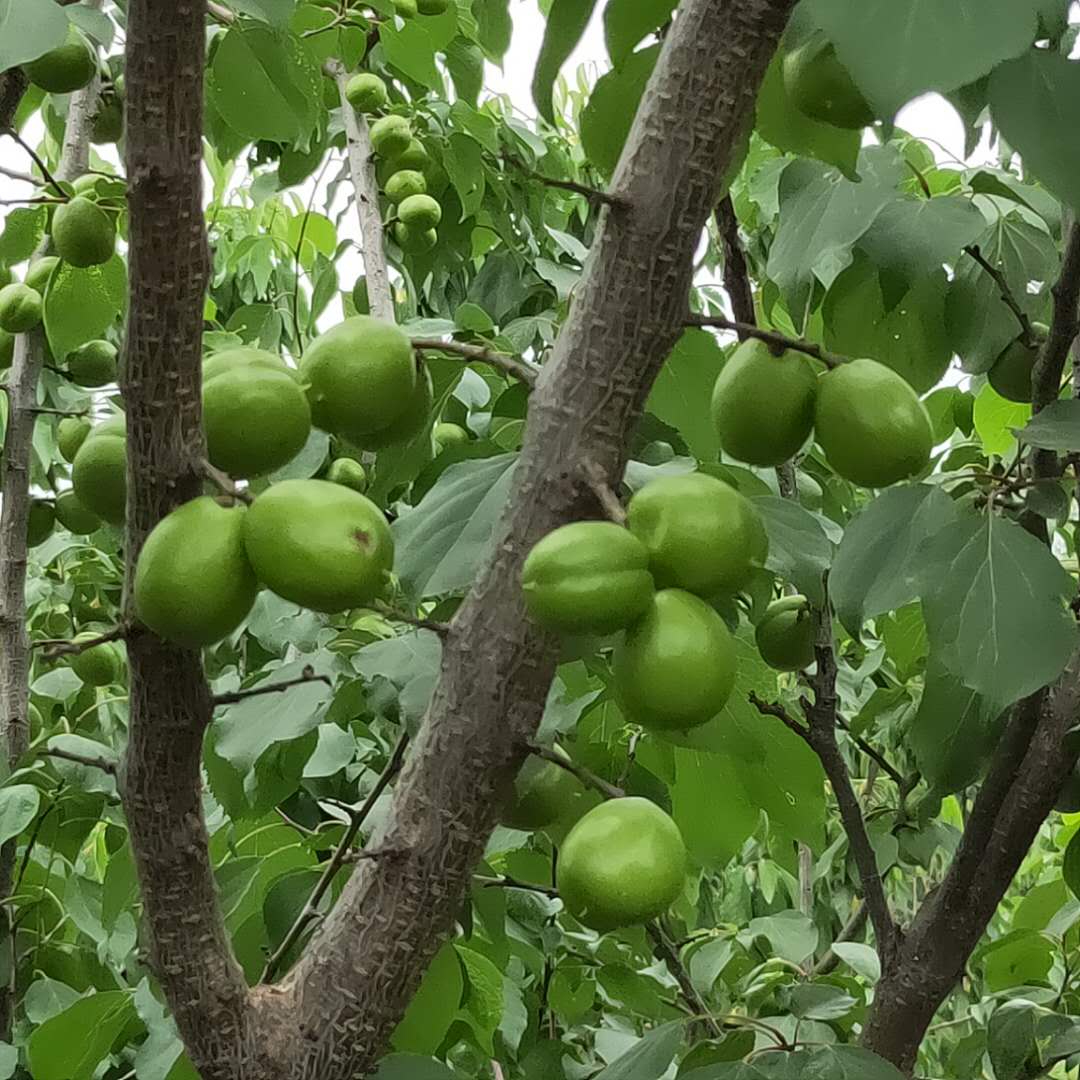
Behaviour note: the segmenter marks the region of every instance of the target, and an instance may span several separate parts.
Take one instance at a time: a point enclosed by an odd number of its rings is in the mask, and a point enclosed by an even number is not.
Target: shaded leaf
[[[552,88],[561,68],[581,39],[591,18],[597,0],[553,0],[550,6],[543,40],[537,62],[532,85],[532,97],[541,115],[550,122],[554,122],[554,114]]]
[[[594,1076],[592,1080],[658,1080],[666,1073],[682,1042],[685,1025],[683,1021],[673,1021],[652,1030],[628,1051]]]
[[[764,519],[769,538],[769,553],[766,566],[797,587],[804,594],[812,599],[820,599],[822,595],[822,577],[832,564],[833,546],[817,519],[800,505],[790,500],[770,495],[751,499]]]
[[[637,45],[649,34],[663,26],[670,18],[676,6],[677,0],[609,0],[604,10],[604,30],[606,46],[613,65],[617,67],[629,56]]]
[[[28,784],[19,784],[0,788],[0,845],[18,836],[29,825],[36,815],[40,800],[40,792],[38,788]]]
[[[987,1032],[987,1047],[996,1080],[1014,1080],[1027,1075],[1026,1065],[1031,1057],[1037,1054],[1036,1032],[1037,1012],[1032,1003],[1022,1000],[1005,1002],[995,1010],[989,1021]]]
[[[723,363],[725,354],[714,335],[702,330],[691,329],[684,332],[661,369],[646,405],[646,410],[679,431],[691,452],[701,461],[709,462],[717,460],[719,450],[718,436],[709,408],[714,383]]]
[[[1024,427],[1014,433],[1030,446],[1066,453],[1080,450],[1080,399],[1065,399],[1052,402],[1030,420]]]
[[[653,46],[630,56],[623,65],[605,74],[596,82],[580,120],[581,140],[589,159],[601,172],[610,177],[614,172],[633,123],[640,102],[659,55],[660,46]]]
[[[28,1042],[28,1059],[34,1080],[89,1080],[110,1050],[114,1041],[135,1016],[131,992],[116,990],[95,993],[79,1000],[35,1029]]]
[[[44,303],[44,322],[50,347],[55,357],[60,360],[80,345],[103,334],[112,324],[124,307],[127,289],[127,277],[125,263],[119,255],[114,255],[107,263],[87,268],[78,268],[63,262],[53,273]]]
[[[0,71],[33,60],[63,43],[68,29],[68,22],[61,8],[51,3],[43,3],[39,0],[0,0]]]

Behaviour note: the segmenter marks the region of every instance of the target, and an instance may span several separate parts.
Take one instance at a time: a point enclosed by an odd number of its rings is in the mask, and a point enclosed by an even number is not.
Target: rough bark
[[[150,528],[176,505],[200,493],[196,463],[204,456],[201,426],[201,334],[208,261],[202,203],[202,96],[204,57],[206,0],[132,0],[128,7],[126,55],[127,107],[126,172],[128,179],[130,293],[122,391],[127,414],[128,490],[126,547],[129,592],[136,559]],[[121,787],[144,903],[153,963],[191,1057],[205,1080],[237,1080],[260,1055],[247,1049],[247,986],[231,953],[218,905],[201,806],[202,736],[211,715],[211,701],[198,654],[168,645],[144,630],[130,637],[130,729]]]
[[[689,0],[680,7],[611,186],[626,208],[607,210],[572,311],[531,399],[525,441],[516,472],[516,490],[488,558],[444,645],[442,673],[422,734],[396,791],[390,824],[377,842],[392,854],[355,873],[325,924],[281,989],[301,1026],[289,1078],[344,1080],[366,1074],[378,1057],[437,946],[447,936],[477,860],[542,712],[555,661],[554,644],[528,625],[516,583],[526,551],[541,535],[570,519],[597,512],[582,469],[590,461],[616,482],[625,463],[627,434],[681,328],[692,275],[692,253],[753,108],[758,86],[792,7],[792,0],[748,0],[739,4]]]

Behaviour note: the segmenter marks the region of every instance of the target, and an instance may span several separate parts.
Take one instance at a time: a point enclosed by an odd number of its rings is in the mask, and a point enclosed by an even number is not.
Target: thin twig
[[[992,264],[982,253],[978,245],[973,244],[963,247],[963,252],[970,257],[993,279],[999,290],[1001,299],[1014,315],[1021,329],[1021,335],[1024,343],[1030,347],[1038,343],[1038,336],[1035,331],[1031,320],[1015,296],[1003,272]]]
[[[501,887],[533,892],[543,895],[549,898],[558,898],[559,894],[557,889],[523,881],[508,875],[503,875],[496,879],[477,876],[474,880],[484,888],[490,888]]]
[[[611,799],[625,797],[625,791],[593,773],[589,770],[550,748],[535,744],[531,744],[529,748],[531,753],[544,760],[555,764],[573,774],[586,785],[591,787],[607,798]]]
[[[748,338],[745,327],[756,326],[756,316],[752,288],[745,256],[738,235],[738,220],[730,195],[720,201],[714,213],[724,253],[723,279],[725,288],[732,306],[735,321],[744,327],[739,332],[740,341]]]
[[[44,756],[61,759],[96,768],[115,777],[118,772],[118,764],[115,760],[103,757],[84,755],[78,753],[57,748],[40,751]]]
[[[61,201],[66,202],[68,198],[67,194],[53,175],[49,168],[33,147],[13,128],[9,127],[2,132],[13,139],[31,158],[40,171],[46,183],[50,186],[59,194]]]
[[[850,941],[861,934],[869,915],[869,909],[864,901],[858,900],[854,911],[835,939],[833,945]],[[840,959],[831,946],[826,952],[815,964],[811,970],[811,976],[822,976],[830,973],[840,964]]]
[[[240,488],[223,472],[215,467],[205,459],[199,462],[199,470],[203,476],[217,487],[224,494],[234,499],[249,505],[254,501],[249,491]]]
[[[126,624],[120,624],[110,630],[100,635],[80,641],[65,639],[43,639],[32,642],[31,648],[39,648],[44,650],[43,655],[45,659],[52,660],[67,656],[77,656],[99,645],[124,639],[129,635],[130,627]]]
[[[576,181],[552,178],[537,172],[512,155],[506,155],[504,160],[524,175],[548,187],[572,192],[583,196],[592,204],[598,203],[618,209],[627,209],[630,205],[626,199],[618,195]]]
[[[219,3],[214,0],[207,0],[207,8],[210,15],[216,20],[224,25],[231,25],[235,23],[237,18],[234,12],[230,9]]]
[[[901,788],[906,787],[907,779],[892,764],[863,737],[852,732],[850,726],[844,718],[838,714],[837,723],[849,736],[864,754],[877,764],[880,769],[884,772]]]
[[[842,365],[847,362],[847,358],[830,352],[816,343],[802,339],[789,337],[776,331],[760,328],[755,325],[734,320],[718,315],[706,315],[691,313],[684,317],[684,325],[694,327],[710,327],[735,331],[742,337],[756,338],[776,348],[798,351],[818,360],[831,369]]]
[[[587,484],[590,490],[596,497],[602,509],[609,520],[618,525],[625,526],[627,522],[627,513],[615,491],[610,486],[602,468],[596,463],[592,461],[585,461],[582,465],[582,470]]]
[[[313,682],[321,682],[332,689],[333,684],[327,676],[316,674],[312,667],[306,666],[300,676],[292,679],[276,683],[259,684],[253,687],[217,695],[212,698],[213,707],[218,707],[234,704],[252,697],[268,694],[282,692],[297,686]]]
[[[331,885],[335,876],[348,859],[348,853],[363,824],[374,808],[378,800],[402,767],[409,741],[408,733],[403,731],[385,767],[368,796],[359,809],[352,814],[350,823],[333,854],[324,867],[320,877],[306,903],[284,939],[268,960],[260,980],[263,984],[272,981],[285,958],[309,925],[318,915],[318,906]]]
[[[792,717],[781,703],[764,701],[755,691],[751,691],[748,696],[749,703],[755,707],[759,713],[779,719],[783,724],[805,741],[809,740],[807,728]]]
[[[33,176],[0,165],[0,174],[7,177],[12,180],[36,185],[38,182]]]
[[[450,624],[413,615],[382,602],[376,602],[372,608],[389,620],[399,622],[420,629],[425,629],[433,632],[442,638],[448,637],[451,629]]]
[[[715,1038],[723,1038],[725,1033],[722,1026],[711,1015],[707,1005],[697,990],[677,951],[669,941],[658,923],[650,922],[644,927],[652,943],[654,951],[665,963],[669,971],[679,985],[680,991],[691,1011],[701,1016]]]
[[[42,407],[35,407],[28,411],[36,415],[51,415],[80,418],[89,415],[90,409],[76,410],[66,410]]]
[[[531,388],[536,384],[537,370],[518,358],[492,350],[486,347],[436,339],[413,339],[412,346],[419,351],[436,351],[460,356],[471,362],[483,362],[495,367],[520,380]]]

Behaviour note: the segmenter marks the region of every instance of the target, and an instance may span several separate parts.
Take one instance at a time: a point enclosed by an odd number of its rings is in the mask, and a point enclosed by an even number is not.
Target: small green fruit
[[[124,127],[124,115],[122,99],[115,92],[99,97],[97,108],[92,120],[91,139],[96,144],[116,143],[122,138]]]
[[[75,456],[92,429],[91,421],[83,417],[67,417],[60,420],[57,426],[56,437],[59,451],[64,460],[70,463],[74,461]]]
[[[355,111],[364,114],[372,114],[386,107],[389,99],[386,84],[380,77],[372,73],[365,72],[354,75],[346,85],[346,98]]]
[[[919,473],[927,466],[933,445],[932,425],[926,410],[909,384],[890,368],[869,359],[857,359],[833,369],[821,378],[815,413],[816,437],[834,470],[852,483],[871,488],[883,488]]]
[[[650,567],[659,587],[677,587],[704,596],[730,595],[747,586],[756,570],[764,566],[768,551],[768,539],[762,519],[752,503],[731,486],[709,476],[699,473],[659,478],[635,493],[628,506],[628,526],[650,552]]]
[[[557,867],[557,887],[565,908],[579,921],[601,932],[647,922],[664,913],[683,891],[688,855],[680,832],[673,819],[648,799],[632,797],[609,800],[589,811],[573,827],[563,843]]]
[[[358,437],[354,440],[361,448],[375,450],[412,441],[424,431],[430,421],[433,405],[433,388],[430,374],[425,367],[418,376],[415,388],[403,411],[393,423],[370,434]]]
[[[763,660],[770,666],[781,671],[796,671],[804,669],[815,661],[815,628],[805,596],[790,596],[771,603],[755,630],[755,642]]]
[[[735,644],[724,622],[714,609],[692,594],[676,588],[657,592],[646,615],[628,629],[613,658],[614,690],[626,716],[631,720],[651,729],[685,731],[707,722],[720,712],[733,690],[736,668]]]
[[[107,262],[115,252],[116,230],[114,219],[99,206],[84,196],[77,196],[55,209],[51,232],[53,243],[60,257],[75,267],[85,268]]]
[[[0,371],[5,370],[11,366],[14,359],[15,337],[11,334],[4,330],[0,330]]]
[[[320,428],[355,442],[386,428],[404,414],[413,397],[417,382],[417,372],[410,340],[396,325],[367,316],[355,316],[328,330],[309,345],[301,360],[300,369],[302,379],[307,385],[313,423]]]
[[[440,453],[454,446],[467,445],[470,440],[468,432],[457,424],[443,422],[435,425],[433,432],[433,437],[437,452]]]
[[[417,7],[419,14],[429,16],[442,14],[448,9],[449,0],[417,0]]]
[[[288,480],[274,485],[258,497],[244,518],[245,551],[258,579],[280,597],[316,611],[337,612],[363,605],[378,595],[384,586],[393,563],[393,537],[380,509],[364,496],[340,485],[320,480]]]
[[[526,760],[514,782],[513,796],[501,815],[501,822],[511,828],[527,831],[542,829],[559,819],[567,810],[581,790],[581,784],[570,772],[554,763],[531,755]],[[560,748],[555,751],[565,757]]]
[[[258,583],[246,555],[243,538],[246,511],[242,507],[226,508],[210,497],[200,497],[184,504],[163,518],[149,534],[137,561],[134,588],[135,606],[139,619],[161,638],[190,649],[214,644],[234,631],[248,615],[258,593]]]
[[[1008,400],[1020,403],[1030,403],[1032,399],[1032,372],[1038,356],[1038,348],[1029,347],[1020,339],[1016,339],[998,357],[988,373],[988,381],[997,393]]]
[[[41,294],[27,285],[20,283],[13,283],[0,289],[0,328],[12,334],[26,333],[41,324],[43,313],[43,303]]]
[[[248,347],[239,347],[217,351],[210,355],[203,361],[202,378],[204,386],[221,374],[242,367],[253,367],[286,373],[295,378],[295,372],[287,366],[279,356],[264,350]]]
[[[850,74],[837,58],[834,46],[824,36],[818,35],[786,56],[783,63],[784,82],[789,96],[800,111],[812,118],[837,127],[848,129],[862,129],[874,122],[874,112],[854,82]]]
[[[367,474],[361,463],[352,458],[344,457],[333,460],[326,472],[326,478],[329,482],[339,484],[361,493],[365,492],[367,485]]]
[[[442,212],[440,204],[431,196],[424,194],[416,194],[405,198],[398,207],[398,219],[411,230],[418,232],[425,232],[436,227],[441,220]]]
[[[394,239],[404,252],[418,253],[430,250],[437,244],[438,236],[435,229],[429,229],[425,231],[418,231],[399,221],[394,224],[393,231]]]
[[[373,149],[381,157],[392,158],[402,153],[408,147],[412,137],[411,125],[406,117],[394,114],[383,117],[373,123],[370,129],[370,137]]]
[[[723,449],[737,460],[760,466],[776,466],[788,460],[802,447],[812,430],[817,383],[815,373],[806,359],[789,350],[776,357],[764,342],[752,339],[741,344],[726,362],[715,384],[712,402],[712,414]]]
[[[75,455],[72,470],[73,489],[82,504],[107,522],[118,525],[123,523],[126,509],[126,440],[122,432],[117,433],[117,420],[122,424],[123,417],[105,423],[113,426],[100,425],[91,432]]]
[[[394,7],[396,14],[405,19],[415,18],[418,13],[418,5],[417,0],[393,0]]]
[[[395,172],[404,170],[415,171],[423,171],[430,163],[430,158],[424,146],[417,138],[412,137],[403,151],[393,156],[389,164]]]
[[[396,205],[415,195],[422,195],[426,193],[427,187],[423,173],[415,170],[402,170],[393,174],[385,185],[385,192],[388,199]]]
[[[67,356],[68,373],[73,382],[83,387],[96,388],[115,382],[117,377],[117,361],[118,353],[116,347],[106,340],[94,340],[85,343]]]
[[[236,478],[263,475],[287,464],[306,444],[311,428],[311,412],[303,389],[287,372],[256,364],[236,366],[206,381],[203,388],[203,423],[206,435],[208,457],[212,465]]]
[[[61,263],[58,256],[42,256],[32,263],[25,276],[25,284],[45,296],[53,270]]]
[[[55,504],[55,512],[56,520],[68,531],[75,535],[87,535],[96,531],[102,523],[99,517],[83,505],[74,491],[70,490],[64,492],[57,496]]]
[[[55,511],[52,503],[38,499],[32,499],[29,504],[27,526],[27,546],[31,548],[35,547],[47,540],[52,533],[55,521]]]
[[[82,35],[71,28],[64,44],[48,52],[23,66],[33,84],[50,93],[57,94],[71,93],[88,85],[98,70],[93,50]]]
[[[654,590],[653,579],[648,568],[649,554],[640,541],[625,529],[611,522],[586,521],[567,524],[547,534],[531,550],[522,568],[522,586],[526,608],[533,619],[548,630],[564,634],[610,634],[629,625],[649,609]]]
[[[72,670],[86,684],[97,687],[112,685],[120,681],[123,667],[119,652],[110,642],[94,646],[73,657],[70,664]],[[73,641],[77,642],[91,640],[100,635],[88,632],[77,635]]]

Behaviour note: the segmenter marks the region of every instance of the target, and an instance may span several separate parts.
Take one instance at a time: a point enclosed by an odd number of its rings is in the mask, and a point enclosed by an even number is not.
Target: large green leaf
[[[682,1042],[685,1025],[684,1021],[672,1021],[652,1030],[628,1051],[594,1076],[592,1080],[656,1080],[665,1075]]]
[[[1025,171],[1038,178],[1052,192],[1075,209],[1080,209],[1080,139],[1074,122],[1076,101],[1080,99],[1080,65],[1055,52],[1033,50],[1023,57],[1000,66],[990,79],[990,104],[995,123],[1009,142],[1023,157]]]
[[[1044,984],[1054,963],[1056,944],[1048,937],[1033,930],[1018,930],[1007,934],[979,948],[971,958],[971,967],[976,970],[981,966],[987,987],[993,993],[1019,986]]]
[[[296,5],[296,0],[230,0],[230,6],[240,13],[245,14],[264,21],[282,26],[287,25]]]
[[[1016,446],[1016,431],[1024,428],[1032,413],[1030,404],[1013,402],[997,394],[988,382],[980,391],[974,402],[972,418],[975,431],[986,453],[1004,455]]]
[[[1077,644],[1077,630],[1068,606],[1076,585],[1047,547],[1018,525],[995,514],[971,514],[943,528],[921,548],[920,588],[931,642],[939,646],[941,659],[966,685],[1005,706],[1056,680]]]
[[[968,85],[989,72],[996,65],[1023,52],[1035,39],[1037,0],[949,0],[945,4],[923,0],[865,0],[853,6],[848,0],[808,0],[810,12],[836,46],[837,54],[881,116],[888,117],[913,98],[930,90],[947,91]]]
[[[604,10],[604,30],[606,46],[613,65],[618,66],[628,57],[645,36],[663,26],[670,18],[678,0],[609,0]]]
[[[703,330],[691,329],[683,333],[661,370],[654,384],[645,409],[680,432],[691,452],[701,461],[710,462],[717,460],[719,449],[718,435],[709,410],[713,387],[724,360],[724,353],[714,335]]]
[[[990,1017],[987,1033],[987,1047],[996,1080],[1017,1080],[1028,1075],[1027,1065],[1031,1059],[1037,1060],[1038,1049],[1036,1040],[1037,1010],[1030,1002],[1022,1000],[1005,1001]]]
[[[451,8],[437,16],[428,16],[421,19],[407,19],[402,26],[398,27],[389,22],[383,24],[380,34],[380,42],[390,63],[408,77],[441,94],[443,90],[442,77],[435,63],[436,54],[446,49],[457,34],[457,20],[454,12]]]
[[[44,305],[44,321],[51,351],[57,360],[64,358],[68,353],[87,341],[101,336],[123,310],[127,288],[126,264],[119,255],[114,255],[106,264],[81,269],[64,262],[53,272]]]
[[[820,599],[822,595],[822,580],[832,561],[833,547],[819,521],[799,504],[791,500],[769,495],[754,498],[753,503],[763,517],[769,538],[769,552],[766,566],[797,587],[803,593],[812,599]]]
[[[46,230],[48,218],[47,206],[37,206],[16,208],[8,212],[5,219],[3,232],[0,236],[0,265],[11,265],[27,260],[37,248]]]
[[[509,12],[509,0],[472,0],[472,12],[477,22],[478,41],[489,59],[495,62],[500,62],[510,46],[513,27]]]
[[[580,123],[581,140],[590,161],[608,177],[614,173],[659,53],[659,46],[653,46],[630,56],[623,65],[605,74],[598,80],[582,113]]]
[[[390,1040],[394,1050],[422,1054],[433,1054],[439,1047],[458,1011],[465,985],[461,963],[453,946],[448,943],[439,950]]]
[[[114,990],[95,993],[79,1000],[35,1029],[28,1043],[28,1058],[31,1072],[35,1080],[90,1080],[111,1048],[114,1041],[136,1015],[130,991]]]
[[[63,43],[68,29],[68,22],[61,8],[52,3],[39,0],[0,0],[0,72],[34,59]]]
[[[18,784],[0,788],[0,844],[3,844],[17,836],[29,825],[37,813],[40,797],[39,789],[29,784]]]
[[[1021,429],[1016,432],[1019,438],[1031,446],[1066,453],[1080,451],[1080,400],[1065,399],[1052,402],[1036,415]]]
[[[549,8],[545,32],[537,62],[532,85],[533,99],[542,117],[554,123],[553,86],[561,68],[581,39],[590,20],[597,0],[553,0]]]

